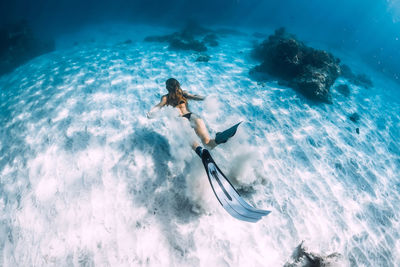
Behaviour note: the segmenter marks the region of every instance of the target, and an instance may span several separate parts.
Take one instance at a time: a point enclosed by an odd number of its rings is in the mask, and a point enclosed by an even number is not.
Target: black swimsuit
[[[188,113],[187,113],[181,116],[187,118],[190,122],[191,114],[193,113],[190,112]],[[183,104],[187,102],[183,101],[182,99],[179,103],[179,104]]]
[[[190,112],[188,113],[187,113],[181,116],[187,118],[190,122],[190,118],[192,113]]]

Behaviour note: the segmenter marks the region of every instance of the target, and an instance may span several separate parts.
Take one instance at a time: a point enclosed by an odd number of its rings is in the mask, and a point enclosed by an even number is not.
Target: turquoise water
[[[220,37],[219,46],[209,48],[210,62],[196,62],[197,53],[169,51],[166,44],[143,42],[144,36],[170,33],[171,29],[146,26],[105,24],[58,37],[56,51],[36,58],[0,78],[1,111],[0,116],[0,236],[1,266],[68,266],[72,265],[121,266],[143,265],[160,266],[279,266],[290,260],[294,248],[303,240],[310,251],[325,255],[336,252],[342,254],[338,266],[400,266],[399,208],[400,172],[400,105],[397,85],[365,65],[358,58],[339,54],[355,70],[369,74],[375,85],[369,89],[355,86],[340,77],[332,89],[333,104],[315,104],[294,91],[275,82],[258,83],[249,77],[248,71],[257,64],[249,55],[255,39],[250,35]],[[187,121],[179,117],[174,108],[166,108],[149,121],[145,113],[166,93],[165,80],[170,77],[178,78],[184,90],[207,96],[206,101],[190,103],[190,109],[204,119],[212,135],[240,121],[244,121],[235,138],[211,151],[215,160],[249,202],[272,213],[256,224],[248,224],[234,219],[222,209],[213,194],[200,160],[190,148],[190,143],[197,138]],[[348,84],[352,90],[349,97],[342,96],[334,87],[340,84]],[[355,111],[361,116],[356,124],[348,118]]]

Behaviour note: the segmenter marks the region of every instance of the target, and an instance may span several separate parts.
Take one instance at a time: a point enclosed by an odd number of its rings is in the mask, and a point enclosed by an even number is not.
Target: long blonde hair
[[[167,98],[167,102],[166,104],[174,107],[180,104],[187,103],[187,99],[184,94],[180,86],[180,84],[177,80],[173,78],[169,78],[166,82],[166,87],[169,93],[168,92]]]

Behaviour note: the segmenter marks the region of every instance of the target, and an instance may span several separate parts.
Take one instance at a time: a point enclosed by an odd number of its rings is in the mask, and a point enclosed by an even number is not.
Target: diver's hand
[[[147,112],[146,116],[148,117],[146,118],[153,118],[153,116],[156,112],[160,110],[160,106],[159,104],[155,106],[151,109],[149,110],[151,111]]]

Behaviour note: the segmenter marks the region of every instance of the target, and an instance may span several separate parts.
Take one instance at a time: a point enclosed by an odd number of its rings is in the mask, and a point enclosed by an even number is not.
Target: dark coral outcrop
[[[352,122],[357,123],[360,119],[360,117],[358,113],[355,112],[353,113],[349,116],[349,118]]]
[[[353,73],[353,72],[348,65],[344,64],[342,64],[340,65],[341,71],[341,75],[342,77],[347,79],[347,80],[355,85],[367,88],[373,87],[373,83],[371,79],[368,76],[364,74],[357,74]]]
[[[169,49],[174,50],[189,50],[197,52],[203,52],[207,51],[207,46],[212,47],[218,46],[219,44],[217,40],[218,38],[214,31],[210,29],[201,26],[194,22],[189,22],[181,31],[166,35],[158,36],[149,36],[145,38],[145,41],[152,42],[164,42],[169,44]]]
[[[196,62],[208,62],[210,60],[210,56],[206,55],[199,55],[196,60]]]
[[[166,35],[158,36],[149,36],[145,38],[145,41],[150,42],[164,42],[169,43],[169,49],[174,50],[190,50],[198,52],[202,52],[207,51],[206,42],[212,41],[212,37],[206,37],[209,32],[211,31],[206,28],[200,26],[196,23],[190,21],[181,31]],[[201,40],[196,40],[196,36],[207,35]]]
[[[203,39],[203,42],[208,45],[214,47],[218,46],[217,35],[212,33],[205,35]]]
[[[328,255],[322,255],[317,253],[311,252],[304,246],[304,241],[302,241],[295,249],[292,254],[292,256],[290,260],[284,264],[284,267],[318,267],[339,266],[343,263],[342,259],[342,255],[336,252]]]
[[[54,50],[54,41],[48,41],[42,40],[36,37],[26,21],[20,21],[20,22],[3,26],[0,30],[0,75],[11,71],[20,65],[37,56]]]
[[[297,90],[307,97],[316,100],[324,102],[330,102],[330,88],[338,77],[340,73],[340,60],[326,51],[315,49],[307,46],[293,35],[286,32],[284,28],[280,28],[272,35],[254,48],[252,55],[262,63],[252,70],[256,72],[266,73],[284,81],[290,86]]]
[[[203,52],[207,50],[207,48],[203,42],[193,39],[187,38],[189,39],[183,38],[179,38],[178,36],[174,36],[168,41],[169,43],[169,48],[173,50],[190,50],[198,52]]]

